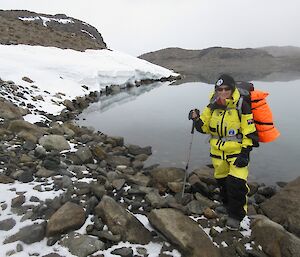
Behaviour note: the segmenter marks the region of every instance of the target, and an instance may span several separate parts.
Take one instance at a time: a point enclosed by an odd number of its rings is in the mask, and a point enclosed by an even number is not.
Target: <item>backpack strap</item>
[[[239,117],[241,121],[242,109],[242,108],[244,97],[241,95],[239,99],[237,104],[237,108],[236,108],[238,111]]]

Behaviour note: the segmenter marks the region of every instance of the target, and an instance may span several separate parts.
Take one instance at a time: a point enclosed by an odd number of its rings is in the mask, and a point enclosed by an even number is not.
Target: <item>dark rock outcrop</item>
[[[133,215],[128,212],[117,203],[115,201],[112,197],[104,196],[99,204],[95,209],[95,213],[106,223],[110,231],[114,234],[120,234],[122,239],[122,240],[131,242],[132,243],[146,244],[150,242],[151,238],[150,232],[143,226],[141,222],[136,219]]]
[[[148,217],[151,224],[165,236],[169,240],[176,245],[178,245],[185,254],[184,256],[195,257],[216,257],[221,255],[218,249],[212,242],[203,230],[199,226],[197,223],[179,211],[172,209],[166,208],[164,209],[156,209],[151,211]]]
[[[45,135],[39,139],[39,144],[44,147],[47,151],[55,150],[59,151],[68,150],[70,149],[70,145],[69,144],[63,136],[59,135]]]
[[[40,137],[46,133],[44,129],[28,122],[23,120],[12,120],[9,125],[8,130],[18,135],[18,137],[22,138],[25,140],[27,140],[36,143]]]
[[[82,51],[89,49],[107,49],[106,45],[101,35],[96,28],[84,22],[67,16],[63,14],[59,14],[53,15],[37,13],[23,10],[0,10],[0,44],[4,44],[8,45],[17,44],[36,45],[58,47],[63,49],[67,48]]]
[[[0,98],[0,103],[1,107],[0,118],[12,120],[19,119],[23,119],[22,115],[24,115],[25,114],[23,109],[20,108],[2,98]]]
[[[261,215],[258,215],[253,223],[252,228],[252,237],[256,242],[257,244],[261,245],[263,249],[269,256],[280,257],[300,257],[300,239],[294,235],[286,231],[283,227],[276,223]]]
[[[80,228],[83,225],[85,221],[85,213],[84,209],[80,206],[76,204],[69,202],[66,203],[66,204],[62,206],[59,210],[52,215],[47,225],[47,236],[51,236],[64,233],[69,231],[72,230]]]
[[[30,244],[41,241],[45,236],[46,226],[46,222],[44,222],[40,224],[35,224],[24,227],[19,230],[16,234],[9,237],[5,239],[4,244],[15,242],[19,240],[27,244]]]
[[[103,250],[104,248],[104,243],[101,241],[93,237],[85,235],[82,235],[74,232],[70,232],[66,237],[62,239],[61,244],[62,245],[68,248],[71,253],[79,257],[85,257],[89,256],[99,250]]]
[[[262,203],[260,207],[267,216],[274,221],[282,225],[289,231],[300,237],[300,196],[299,198],[300,192],[300,177],[299,177],[288,184],[276,194],[271,198]]]
[[[159,184],[164,187],[167,187],[169,182],[174,182],[183,181],[184,177],[184,170],[180,168],[171,167],[168,167],[164,168],[157,168],[153,170],[152,170],[150,174],[153,179],[155,182],[155,183]]]

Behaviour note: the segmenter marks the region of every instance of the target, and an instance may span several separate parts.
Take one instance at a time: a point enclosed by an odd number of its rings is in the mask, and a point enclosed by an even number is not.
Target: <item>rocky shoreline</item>
[[[5,188],[13,198],[0,202],[0,231],[5,231],[6,235],[3,245],[12,246],[3,254],[10,256],[23,251],[26,246],[45,239],[49,247],[58,244],[67,248],[74,255],[81,257],[90,256],[99,257],[105,254],[96,253],[100,250],[113,249],[110,253],[119,256],[149,256],[148,244],[152,242],[161,244],[161,249],[158,255],[162,257],[173,256],[180,252],[181,256],[196,257],[233,256],[248,257],[281,256],[288,257],[300,256],[299,178],[278,190],[274,185],[269,187],[254,182],[250,184],[248,212],[250,219],[244,219],[242,231],[231,231],[225,228],[226,215],[218,214],[214,210],[218,203],[219,193],[212,169],[204,166],[190,173],[184,197],[180,197],[183,184],[184,170],[176,167],[164,168],[153,166],[144,168],[144,162],[151,154],[151,147],[142,147],[135,145],[124,145],[123,137],[112,137],[85,127],[80,127],[72,121],[78,114],[92,102],[98,101],[102,94],[116,93],[121,90],[118,86],[111,86],[101,93],[92,92],[84,97],[64,101],[65,109],[57,116],[42,112],[48,119],[32,124],[22,119],[24,114],[34,110],[35,106],[22,106],[22,102],[16,105],[14,100],[19,99],[28,88],[22,88],[12,82],[1,81],[1,94],[7,96],[8,92],[15,92],[7,99],[1,97],[0,148],[0,187]],[[33,251],[32,256],[58,257],[63,256],[54,252],[43,255]],[[121,241],[140,245],[137,247],[120,245]],[[28,188],[36,192],[35,196],[28,197]],[[53,193],[53,198],[41,197],[45,193]],[[23,185],[23,190],[16,190],[19,183]],[[14,228],[21,224],[21,228],[13,233]]]

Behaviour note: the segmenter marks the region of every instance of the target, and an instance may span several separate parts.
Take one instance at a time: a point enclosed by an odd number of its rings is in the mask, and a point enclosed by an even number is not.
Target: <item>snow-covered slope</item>
[[[124,86],[127,84],[133,84],[137,81],[148,79],[156,80],[176,74],[172,71],[120,52],[107,50],[87,50],[83,52],[68,49],[66,50],[50,47],[20,45],[12,46],[0,45],[0,55],[1,59],[0,66],[0,78],[4,80],[11,80],[20,85],[26,87],[34,85],[40,88],[36,94],[41,94],[41,90],[50,92],[43,95],[44,103],[40,102],[40,108],[57,115],[65,106],[56,104],[49,108],[45,104],[50,101],[59,92],[61,99],[55,102],[61,102],[65,99],[73,99],[77,96],[85,95],[90,91],[96,91],[104,88],[110,85],[117,85]],[[23,76],[31,79],[33,84],[22,80]]]

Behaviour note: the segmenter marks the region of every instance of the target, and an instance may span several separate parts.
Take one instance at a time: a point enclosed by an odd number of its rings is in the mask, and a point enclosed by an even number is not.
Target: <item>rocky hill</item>
[[[84,22],[62,14],[51,15],[38,13],[22,10],[11,11],[9,10],[0,10],[0,44],[13,45],[18,44],[35,45],[59,47],[59,48],[68,49],[66,48],[82,51],[89,49],[106,49],[107,47],[101,35],[96,28]]]
[[[230,73],[238,80],[262,80],[266,77],[272,81],[272,74],[276,74],[276,81],[278,77],[288,81],[291,77],[296,78],[300,78],[300,55],[288,54],[290,52],[285,47],[284,51],[280,51],[280,47],[274,48],[250,49],[252,48],[238,49],[215,47],[199,50],[189,50],[178,48],[169,48],[141,55],[140,58],[148,61],[173,70],[185,76],[187,81],[201,81],[209,83],[213,83],[220,73]],[[294,53],[296,48],[293,48]]]

